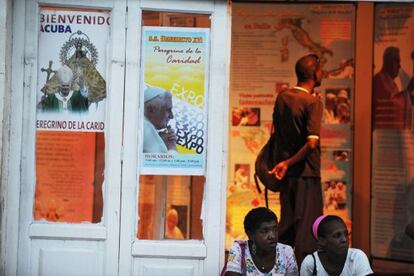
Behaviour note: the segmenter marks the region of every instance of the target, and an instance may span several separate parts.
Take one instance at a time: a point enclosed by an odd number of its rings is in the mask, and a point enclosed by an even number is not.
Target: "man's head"
[[[339,90],[339,91],[337,95],[337,102],[338,104],[343,103],[349,103],[349,98],[348,91],[346,89],[343,89]]]
[[[327,109],[334,109],[336,105],[337,97],[333,92],[327,90],[325,99],[326,97],[325,105]]]
[[[339,103],[336,108],[337,114],[339,118],[343,120],[347,120],[350,119],[351,114],[350,113],[350,108],[348,104],[344,103]]]
[[[73,79],[73,73],[71,69],[66,65],[65,65],[59,69],[56,73],[57,78],[60,84],[59,93],[63,96],[67,96],[69,93],[70,92]]]
[[[309,55],[304,56],[298,60],[295,66],[295,70],[297,77],[299,83],[310,82],[308,81],[313,81],[314,85],[314,87],[316,87],[320,86],[322,79],[322,71],[320,67],[319,58],[316,54],[311,54]]]
[[[341,98],[348,99],[348,91],[345,89],[340,89],[337,95],[337,97]]]
[[[386,48],[383,54],[383,65],[382,70],[386,72],[391,78],[396,78],[398,75],[401,66],[400,63],[400,52],[398,48],[390,46],[390,47]]]
[[[169,120],[174,118],[172,110],[172,96],[170,92],[158,87],[153,87],[147,86],[144,91],[144,114],[147,119],[153,124],[156,129],[162,129],[167,127]]]
[[[166,217],[167,225],[168,228],[173,229],[176,225],[177,227],[178,221],[178,212],[174,209],[170,209],[167,213]]]

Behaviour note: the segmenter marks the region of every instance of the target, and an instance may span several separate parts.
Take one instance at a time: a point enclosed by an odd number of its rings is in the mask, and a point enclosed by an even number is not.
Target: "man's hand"
[[[176,142],[177,138],[175,134],[175,131],[169,127],[166,130],[159,133],[160,136],[164,142],[168,150],[177,151]]]
[[[267,173],[272,174],[274,174],[275,178],[279,180],[282,180],[284,177],[287,171],[288,167],[287,163],[284,160],[276,165],[275,166],[272,170]]]
[[[89,94],[88,88],[84,85],[84,80],[82,76],[80,76],[77,83],[79,87],[79,90],[81,94],[84,98],[88,98]],[[88,105],[89,107],[89,102]]]
[[[43,103],[47,100],[48,96],[46,93],[44,93],[41,98],[41,101],[39,102]]]
[[[82,90],[84,89],[84,83],[83,76],[79,76],[78,81],[79,88]]]
[[[405,229],[405,233],[414,240],[414,220],[412,221],[407,225]]]

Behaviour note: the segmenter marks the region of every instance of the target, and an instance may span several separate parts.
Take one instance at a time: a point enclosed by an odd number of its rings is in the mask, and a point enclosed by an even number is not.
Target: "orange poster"
[[[34,215],[35,220],[39,220],[73,222],[92,221],[93,215],[94,183],[95,149],[96,134],[88,132],[75,132],[37,131],[36,158],[36,171],[37,179],[36,184],[35,207]]]

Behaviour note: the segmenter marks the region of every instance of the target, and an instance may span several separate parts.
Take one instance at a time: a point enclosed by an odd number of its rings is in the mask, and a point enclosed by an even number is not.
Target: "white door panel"
[[[122,111],[123,101],[124,55],[125,51],[124,47],[125,35],[124,31],[126,11],[126,1],[45,1],[17,0],[15,13],[20,15],[20,20],[25,20],[24,37],[21,41],[14,41],[15,45],[24,44],[24,58],[25,62],[23,66],[25,84],[23,88],[24,106],[24,125],[22,131],[22,172],[21,185],[19,234],[17,275],[118,275],[118,270],[121,170],[120,154],[122,146]],[[36,130],[36,99],[38,74],[38,69],[39,10],[45,6],[92,10],[103,9],[110,12],[110,30],[106,53],[106,69],[104,75],[106,81],[107,97],[105,101],[105,158],[104,182],[102,187],[103,201],[102,219],[100,223],[56,223],[33,219],[36,182],[36,157],[35,152]],[[50,53],[61,50],[51,47]]]
[[[125,114],[126,118],[124,131],[124,157],[122,195],[122,210],[131,215],[121,217],[120,275],[219,275],[224,254],[225,192],[226,174],[227,128],[228,112],[229,51],[230,41],[230,27],[226,1],[154,1],[128,1],[128,21],[126,53],[127,63],[126,71]],[[209,44],[210,56],[208,79],[208,134],[206,170],[201,217],[204,240],[137,240],[138,208],[139,175],[138,168],[140,162],[138,158],[142,143],[139,118],[143,108],[140,104],[140,95],[141,69],[141,42],[142,16],[145,11],[200,14],[208,15],[211,23]],[[162,201],[163,195],[158,193],[157,198]]]
[[[103,275],[103,269],[102,260],[104,256],[104,244],[96,242],[63,241],[56,240],[47,242],[44,240],[32,240],[32,256],[31,275],[48,275],[52,276],[65,275]]]
[[[134,273],[131,275],[137,276],[154,275],[158,276],[165,275],[176,275],[185,276],[202,275],[202,261],[190,260],[173,259],[163,258],[139,258],[134,260]]]

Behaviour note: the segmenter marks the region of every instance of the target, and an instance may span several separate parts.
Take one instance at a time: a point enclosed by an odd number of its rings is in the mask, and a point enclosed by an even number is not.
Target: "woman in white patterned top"
[[[267,275],[298,275],[298,268],[293,250],[290,246],[278,242],[278,232],[277,217],[271,210],[264,207],[260,207],[250,210],[244,220],[244,225],[245,231],[248,237],[248,241],[234,241],[229,252],[225,275],[229,276],[242,275],[252,276]]]

